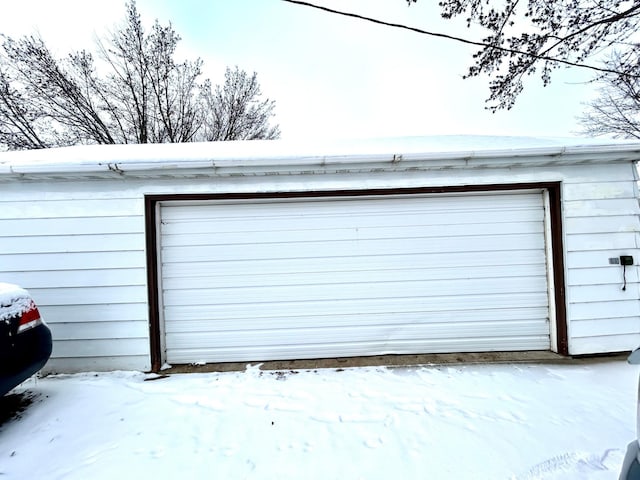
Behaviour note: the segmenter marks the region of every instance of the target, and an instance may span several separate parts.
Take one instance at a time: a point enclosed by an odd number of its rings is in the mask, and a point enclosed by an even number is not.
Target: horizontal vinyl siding
[[[357,174],[240,176],[192,179],[130,180],[119,176],[112,180],[32,181],[3,182],[0,193],[0,280],[22,284],[32,291],[55,335],[54,358],[48,363],[51,371],[63,371],[149,368],[148,332],[142,327],[149,321],[146,299],[146,261],[144,249],[144,194],[175,194],[196,193],[326,191],[339,189],[429,187],[538,182],[562,182],[567,314],[571,354],[628,350],[640,344],[640,321],[638,267],[627,268],[627,291],[620,291],[622,267],[608,265],[608,258],[630,253],[639,265],[638,234],[638,205],[632,165],[628,164],[530,167],[415,171],[402,171],[401,161],[396,172]],[[510,272],[544,262],[544,252],[478,253],[470,251],[455,254],[469,268],[470,278],[482,278],[488,265],[502,259],[500,278],[509,278]],[[459,275],[460,270],[452,267],[448,253],[429,255],[395,255],[392,260],[408,271],[427,266],[437,274]],[[504,297],[505,314],[512,320],[525,322],[541,314],[534,294],[511,294]],[[435,308],[446,308],[466,323],[482,300],[482,295],[468,298],[470,309],[462,308],[457,296],[442,300]],[[240,262],[220,266],[222,275],[243,275],[249,264]],[[184,312],[186,328],[199,329],[198,306]],[[322,282],[333,270],[318,262],[309,281]],[[197,277],[212,267],[205,259],[185,266]],[[294,258],[282,263],[284,271],[305,269],[306,259]],[[370,316],[375,313],[370,302],[356,303],[354,315]],[[398,303],[397,322],[406,322],[415,312]],[[365,267],[371,271],[386,267],[382,260],[373,257]],[[346,257],[340,260],[346,271],[356,267],[358,260]],[[430,312],[436,329],[446,319],[434,312]],[[255,315],[275,321],[266,311],[258,310]],[[221,312],[231,321],[235,318],[224,305]],[[206,224],[202,223],[194,234],[207,233]],[[274,267],[270,259],[261,259],[266,269]],[[587,295],[596,286],[595,298]],[[487,321],[495,313],[487,310]],[[397,218],[398,226],[407,219]]]
[[[569,175],[563,186],[563,203],[566,261],[566,294],[571,354],[583,354],[630,350],[640,345],[640,318],[638,309],[640,252],[638,242],[640,227],[637,188],[633,179],[632,165],[621,165],[581,167],[581,181]],[[609,258],[616,258],[621,255],[633,255],[635,265],[626,268],[626,290],[622,291],[623,279],[623,268],[619,265],[609,265]]]
[[[53,333],[54,343],[52,357],[45,370],[52,371],[101,370],[117,368],[149,369],[149,351],[143,197],[134,193],[116,192],[108,196],[99,190],[101,186],[114,190],[103,182],[97,182],[88,189],[81,189],[72,183],[67,183],[68,191],[62,191],[57,187],[49,191],[40,184],[37,192],[30,183],[21,189],[9,189],[0,196],[0,280],[19,284],[28,289],[38,304],[42,314]]]

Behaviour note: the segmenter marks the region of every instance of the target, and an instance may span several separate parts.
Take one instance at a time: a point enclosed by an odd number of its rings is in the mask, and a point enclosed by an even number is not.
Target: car
[[[38,309],[33,299],[27,290],[19,286],[7,283],[0,283],[0,397],[4,395],[40,370],[47,363],[52,351],[52,338],[51,331],[41,317]]]
[[[628,446],[619,477],[620,480],[640,480],[640,446],[637,439],[634,439]],[[629,364],[636,365],[640,365],[640,347],[630,354],[627,360]],[[637,433],[640,433],[640,381],[638,386],[637,415]]]

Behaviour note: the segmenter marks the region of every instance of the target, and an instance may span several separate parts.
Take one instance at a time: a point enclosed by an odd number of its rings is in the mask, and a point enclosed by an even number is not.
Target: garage
[[[53,334],[53,350],[46,373],[122,370],[159,371],[167,364],[209,363],[211,369],[243,369],[246,364],[274,360],[279,368],[347,364],[401,364],[429,362],[428,353],[509,352],[524,360],[546,351],[563,356],[606,354],[634,350],[640,343],[640,212],[637,163],[640,158],[640,143],[604,140],[448,136],[306,142],[286,141],[216,142],[200,144],[99,145],[0,153],[0,276],[2,281],[20,285],[30,291]]]
[[[173,196],[157,202],[157,235],[160,334],[164,360],[170,364],[233,362],[422,353],[545,350],[552,349],[554,327],[550,308],[551,246],[549,241],[548,190],[542,187],[505,190],[435,192],[394,190],[390,192],[344,191],[314,193],[193,197]]]

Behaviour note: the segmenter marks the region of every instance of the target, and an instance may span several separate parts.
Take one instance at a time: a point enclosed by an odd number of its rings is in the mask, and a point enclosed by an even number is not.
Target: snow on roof
[[[494,136],[432,136],[428,137],[406,137],[351,140],[313,141],[294,142],[282,140],[213,142],[204,143],[124,145],[86,145],[39,150],[0,152],[0,177],[7,176],[43,174],[56,175],[74,174],[79,175],[100,173],[104,174],[167,175],[172,171],[201,169],[216,170],[220,175],[220,169],[263,170],[267,167],[277,167],[280,172],[296,167],[300,170],[328,166],[376,164],[397,165],[418,161],[426,162],[433,167],[465,167],[469,162],[484,159],[539,159],[545,156],[545,163],[556,161],[561,157],[566,161],[578,162],[611,161],[632,161],[640,159],[640,142],[603,139],[521,137]]]

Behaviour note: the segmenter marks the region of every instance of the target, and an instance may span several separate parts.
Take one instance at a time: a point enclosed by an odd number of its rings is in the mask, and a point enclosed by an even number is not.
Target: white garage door
[[[160,220],[162,310],[166,359],[170,363],[247,361],[391,354],[478,351],[549,350],[550,336],[542,192],[494,194],[426,195],[217,201],[213,202],[166,202],[161,205]]]

